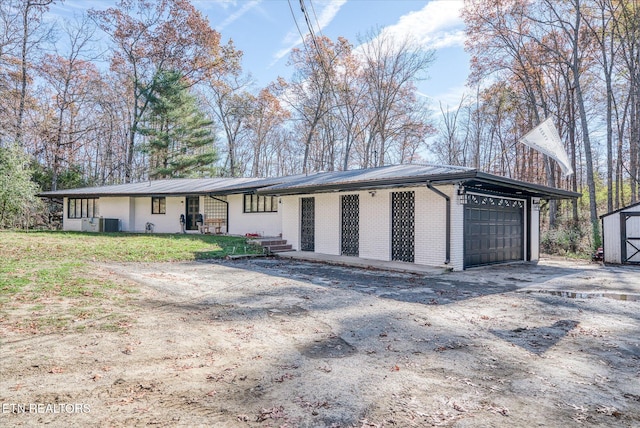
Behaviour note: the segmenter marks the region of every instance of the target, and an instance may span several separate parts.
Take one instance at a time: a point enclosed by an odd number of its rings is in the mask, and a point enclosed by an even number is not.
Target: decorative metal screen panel
[[[226,196],[222,196],[210,197],[208,196],[204,198],[204,215],[205,225],[216,228],[220,228],[220,233],[224,229],[228,234],[228,218],[227,220],[228,205]]]
[[[508,208],[518,208],[522,209],[524,206],[524,201],[522,200],[506,199],[498,197],[489,196],[472,194],[466,194],[467,201],[465,202],[470,205],[489,206],[494,206]]]
[[[311,197],[307,198],[301,198],[301,251],[315,251],[315,198]]]
[[[344,195],[341,197],[342,219],[341,252],[343,255],[352,256],[359,256],[359,195]]]
[[[414,262],[415,254],[415,193],[412,191],[408,192],[392,192],[392,260],[410,262]]]
[[[468,194],[464,214],[464,267],[469,267],[520,260],[524,260],[524,201],[483,195]]]

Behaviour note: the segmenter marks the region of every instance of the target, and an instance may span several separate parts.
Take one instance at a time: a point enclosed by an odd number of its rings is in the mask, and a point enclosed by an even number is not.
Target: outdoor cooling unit
[[[93,218],[83,218],[81,225],[81,231],[88,232],[119,232],[119,219],[116,219],[92,217]]]
[[[119,219],[105,218],[101,218],[103,225],[102,223],[101,231],[106,232],[118,232],[120,231],[119,224]]]
[[[82,218],[81,225],[81,231],[86,232],[97,232],[101,231],[101,219],[96,217],[91,217],[93,218]]]

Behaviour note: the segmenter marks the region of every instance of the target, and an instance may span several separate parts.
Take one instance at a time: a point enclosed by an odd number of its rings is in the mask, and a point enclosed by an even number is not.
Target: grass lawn
[[[36,232],[0,231],[0,322],[11,322],[17,329],[26,329],[34,333],[66,330],[73,320],[92,318],[103,315],[101,300],[106,298],[112,303],[126,300],[127,295],[136,291],[135,286],[114,279],[96,269],[95,262],[162,262],[222,258],[228,255],[261,253],[261,249],[246,243],[246,238],[208,235],[172,235],[62,232],[58,231]],[[113,323],[107,323],[107,328],[116,329],[119,322],[126,324],[123,320]],[[118,314],[106,314],[118,321]]]

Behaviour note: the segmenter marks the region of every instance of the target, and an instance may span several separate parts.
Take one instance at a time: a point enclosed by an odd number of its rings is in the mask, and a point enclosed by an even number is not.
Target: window
[[[72,219],[89,218],[96,217],[98,213],[97,206],[97,198],[68,198],[68,205],[67,218]]]
[[[273,196],[266,196],[251,194],[244,194],[244,213],[265,212],[278,212],[278,206],[277,197]]]
[[[164,197],[152,197],[152,214],[166,214],[166,198]]]

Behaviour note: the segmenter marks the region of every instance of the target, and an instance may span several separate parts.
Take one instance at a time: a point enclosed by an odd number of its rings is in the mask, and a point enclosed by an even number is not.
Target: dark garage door
[[[464,264],[465,268],[524,259],[524,201],[477,195],[467,195],[464,216]]]

